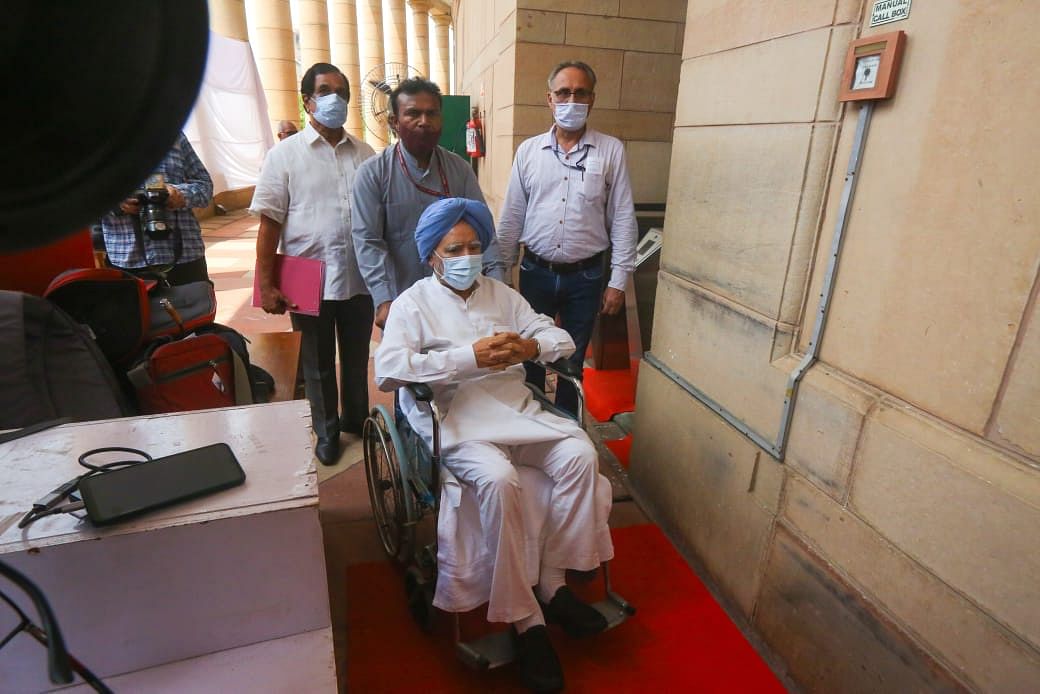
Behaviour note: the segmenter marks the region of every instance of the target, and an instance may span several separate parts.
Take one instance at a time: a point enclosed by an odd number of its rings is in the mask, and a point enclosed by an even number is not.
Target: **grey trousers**
[[[360,435],[364,421],[368,414],[368,371],[369,349],[375,309],[369,295],[357,295],[347,300],[328,300],[321,303],[319,317],[291,313],[292,328],[301,332],[301,366],[315,434],[321,439],[336,438],[342,430]],[[337,344],[340,358],[339,389],[335,365]]]

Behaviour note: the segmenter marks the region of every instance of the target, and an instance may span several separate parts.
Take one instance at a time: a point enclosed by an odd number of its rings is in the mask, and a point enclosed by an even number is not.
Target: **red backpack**
[[[70,269],[53,279],[43,295],[80,323],[90,327],[100,349],[113,364],[126,364],[148,343],[162,337],[183,335],[213,322],[216,314],[216,299],[212,283],[205,281],[176,286],[166,286],[156,281],[147,281],[115,268]]]

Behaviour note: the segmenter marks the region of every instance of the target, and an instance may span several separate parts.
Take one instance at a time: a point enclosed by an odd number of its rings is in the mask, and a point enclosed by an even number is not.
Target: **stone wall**
[[[809,372],[800,391],[786,461],[778,463],[646,362],[640,372],[631,476],[651,511],[706,571],[732,605],[786,662],[793,678],[808,691],[1035,690],[1040,674],[1040,388],[1040,232],[1036,65],[1040,60],[1040,16],[1030,4],[1009,0],[914,3],[909,20],[869,29],[862,0],[820,0],[769,4],[743,0],[701,0],[689,3],[668,193],[668,209],[652,351],[662,362],[770,440],[776,437],[786,379],[812,328],[859,107],[836,103],[843,56],[854,37],[901,29],[909,35],[896,98],[875,108],[819,363]]]
[[[598,73],[597,96],[589,124],[625,141],[636,203],[665,202],[683,37],[685,2],[678,0],[473,0],[457,3],[457,65],[462,93],[470,94],[474,104],[481,104],[487,116],[488,155],[479,178],[493,210],[498,211],[505,190],[515,149],[524,139],[548,130],[553,121],[546,101],[546,79],[552,67],[563,60],[576,59],[587,61]]]

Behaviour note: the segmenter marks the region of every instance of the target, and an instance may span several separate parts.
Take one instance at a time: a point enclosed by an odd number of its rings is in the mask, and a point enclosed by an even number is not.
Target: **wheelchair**
[[[433,602],[437,577],[437,542],[417,546],[417,526],[425,515],[437,515],[440,499],[440,414],[434,401],[432,389],[426,383],[405,384],[420,408],[425,409],[432,418],[432,450],[418,433],[413,431],[404,417],[397,418],[384,406],[375,406],[366,420],[363,431],[364,459],[370,501],[380,540],[388,557],[404,569],[405,594],[411,616],[425,632],[432,632],[436,611]],[[509,631],[497,631],[469,641],[463,641],[459,613],[453,613],[454,621],[455,652],[462,661],[475,670],[482,671],[508,664],[514,660],[513,642]],[[613,590],[608,561],[601,565],[606,598],[591,605],[606,618],[608,629],[614,628],[635,613],[635,608]],[[572,385],[578,393],[578,412],[583,413],[584,393],[574,367],[564,358],[550,364],[534,364]],[[557,408],[541,390],[528,382],[527,386],[543,408],[557,415],[578,420],[584,429],[583,417]]]

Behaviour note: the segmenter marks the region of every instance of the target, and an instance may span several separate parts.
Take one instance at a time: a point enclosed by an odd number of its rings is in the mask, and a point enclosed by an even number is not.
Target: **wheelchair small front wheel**
[[[371,506],[379,537],[385,551],[390,558],[403,563],[407,562],[414,542],[415,527],[409,520],[404,496],[407,492],[401,474],[402,453],[391,435],[392,424],[382,409],[376,408],[366,420],[363,431],[365,469]]]

